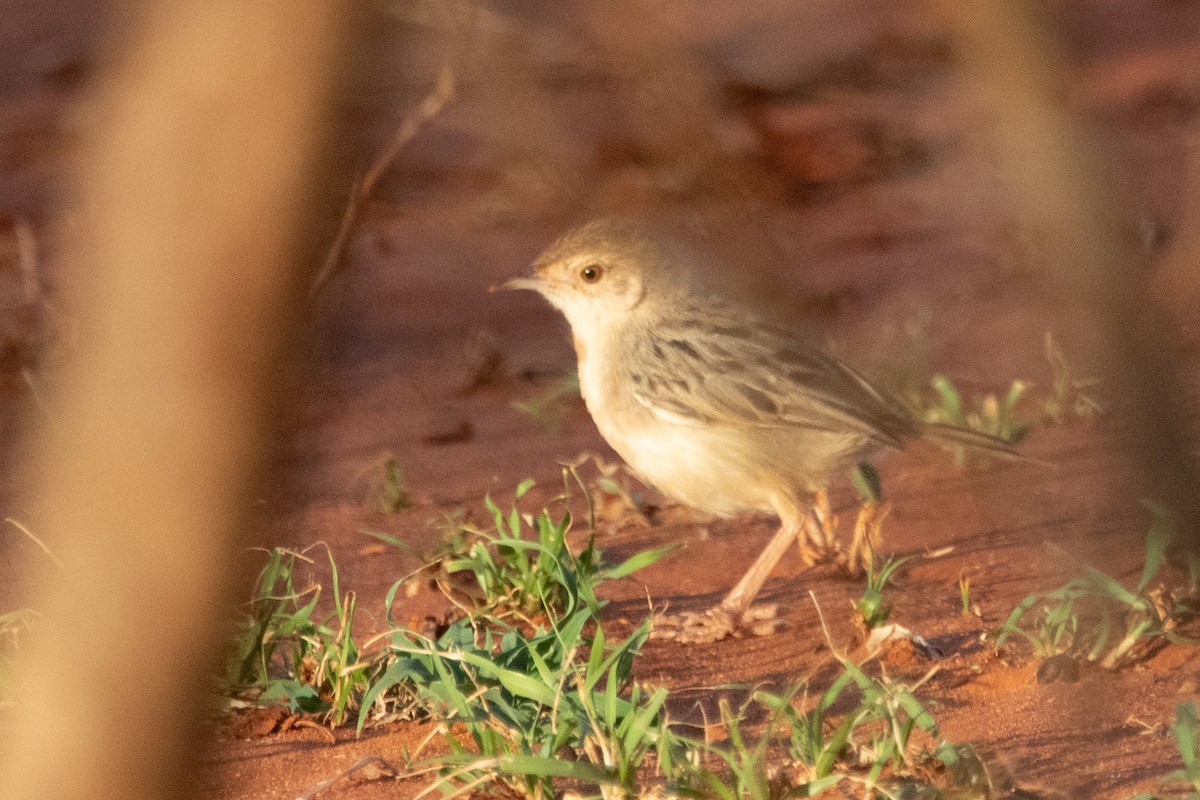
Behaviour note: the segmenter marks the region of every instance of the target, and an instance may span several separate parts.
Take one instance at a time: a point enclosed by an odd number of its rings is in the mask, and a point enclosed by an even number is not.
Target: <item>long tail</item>
[[[988,453],[999,457],[1032,462],[1036,460],[1021,453],[1010,443],[999,437],[966,428],[940,423],[928,423],[921,428],[922,437],[942,446],[963,446]]]

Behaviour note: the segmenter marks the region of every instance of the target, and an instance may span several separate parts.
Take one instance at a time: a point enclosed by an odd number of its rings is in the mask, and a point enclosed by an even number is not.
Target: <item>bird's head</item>
[[[509,279],[496,288],[507,289],[530,289],[538,292],[562,312],[573,328],[589,327],[597,320],[614,321],[643,310],[648,306],[668,302],[688,291],[689,282],[681,251],[673,243],[655,236],[643,225],[627,219],[609,218],[595,221],[569,231],[535,260],[531,274]]]

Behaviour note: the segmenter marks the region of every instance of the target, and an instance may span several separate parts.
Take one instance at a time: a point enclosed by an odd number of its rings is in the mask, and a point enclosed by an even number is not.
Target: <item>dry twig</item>
[[[437,116],[453,96],[456,82],[452,59],[447,59],[441,68],[433,88],[423,101],[404,118],[384,150],[353,188],[336,235],[321,268],[314,278],[310,287],[310,296],[315,296],[342,263],[344,253],[349,237],[355,226],[362,204],[371,193],[378,181],[390,168],[398,156],[433,118]]]
[[[21,532],[40,548],[44,553],[58,568],[62,568],[62,563],[54,554],[49,547],[26,526],[11,517],[7,517],[3,520],[17,529]]]
[[[366,780],[396,779],[398,771],[379,755],[370,755],[362,758],[350,767],[329,779],[323,781],[295,799],[298,800],[309,800],[344,779],[349,777],[360,770],[364,770]]]

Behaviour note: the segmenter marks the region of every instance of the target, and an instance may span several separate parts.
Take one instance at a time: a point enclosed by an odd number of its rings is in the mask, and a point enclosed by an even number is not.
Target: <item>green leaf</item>
[[[814,767],[815,774],[819,777],[824,777],[829,775],[837,761],[841,756],[846,746],[852,731],[862,720],[866,714],[866,710],[861,710],[854,714],[847,714],[838,726],[821,751],[818,759]]]
[[[416,548],[408,542],[383,532],[370,529],[360,529],[359,532],[365,535],[370,536],[390,545],[404,550],[408,552],[415,552]]]
[[[882,501],[882,485],[880,477],[876,469],[869,463],[864,461],[859,463],[851,474],[852,484],[863,501]]]
[[[291,712],[319,713],[326,710],[330,707],[320,697],[315,688],[292,679],[281,679],[269,682],[266,688],[259,697],[260,702],[272,704],[283,700]]]
[[[605,689],[605,695],[604,718],[611,723],[618,719],[617,704],[618,698],[617,693],[620,681],[618,675],[618,664],[613,664],[610,668],[608,674],[608,680]]]
[[[1116,579],[1093,567],[1087,566],[1085,570],[1085,575],[1091,581],[1104,593],[1123,604],[1135,608],[1141,608],[1144,602],[1141,597],[1129,591]]]
[[[574,612],[562,626],[557,628],[556,635],[561,649],[567,651],[579,644],[586,646],[586,642],[582,636],[583,627],[595,617],[588,609],[582,609]],[[602,639],[602,630],[597,626],[596,637]]]
[[[949,379],[940,373],[931,378],[931,385],[940,398],[948,422],[961,423],[965,419],[960,395]]]
[[[1194,765],[1199,766],[1197,747],[1200,742],[1200,716],[1198,716],[1196,703],[1190,702],[1178,703],[1176,710],[1176,721],[1171,727],[1171,731],[1186,768],[1191,769]]]
[[[603,628],[597,627],[589,655],[582,692],[589,695],[604,673],[602,662],[604,657],[605,639]]]
[[[602,578],[607,579],[617,579],[625,577],[656,562],[664,556],[680,548],[682,545],[671,545],[660,548],[644,551],[631,556],[619,565],[604,570]]]
[[[1153,513],[1153,520],[1147,535],[1146,556],[1142,574],[1138,584],[1138,594],[1144,592],[1166,560],[1166,553],[1177,528],[1172,514],[1166,507],[1144,499],[1141,503]]]
[[[1019,380],[1014,380],[1011,385],[1002,402],[1002,410],[1006,415],[1010,415],[1027,388],[1027,384],[1023,381]]]
[[[835,786],[845,778],[841,775],[831,775],[826,777],[811,781],[791,789],[784,795],[785,798],[804,797],[812,798],[820,795]]]
[[[910,720],[935,739],[939,737],[936,721],[916,698],[909,692],[905,691],[898,694],[899,704],[909,716]]]
[[[491,495],[486,495],[484,499],[484,503],[487,510],[492,514],[493,518],[494,526],[497,531],[503,531],[504,527],[504,514],[489,496]]]
[[[553,705],[555,697],[555,689],[542,681],[523,673],[499,667],[495,662],[477,654],[464,652],[460,655],[463,661],[477,668],[483,676],[496,680],[506,689],[513,694],[549,706]]]
[[[660,687],[641,709],[635,712],[623,738],[623,742],[627,752],[631,752],[642,740],[650,726],[658,719],[659,713],[667,698],[667,690]]]

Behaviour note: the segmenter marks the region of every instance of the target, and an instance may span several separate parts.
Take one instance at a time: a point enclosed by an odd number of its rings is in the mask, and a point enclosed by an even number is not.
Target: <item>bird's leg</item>
[[[837,522],[831,511],[826,490],[822,488],[814,493],[811,510],[804,520],[802,533],[797,537],[802,559],[806,565],[812,565],[823,560],[838,560],[841,554],[836,535]]]
[[[781,513],[781,527],[755,561],[733,588],[719,604],[702,613],[687,613],[659,618],[652,633],[653,638],[673,639],[682,643],[696,643],[718,641],[731,633],[740,625],[744,625],[757,635],[774,632],[780,625],[775,606],[751,607],[751,603],[774,568],[795,539],[801,534],[802,517],[789,508],[786,513]]]
[[[822,488],[814,492],[813,505],[813,512],[819,525],[822,536],[822,546],[827,553],[833,553],[838,551],[839,547],[836,536],[836,520],[831,511],[827,490]]]
[[[875,552],[882,541],[882,524],[890,510],[890,505],[873,499],[863,504],[858,515],[850,548],[846,557],[846,569],[853,575],[860,575],[867,570]]]
[[[822,544],[823,536],[820,530],[820,524],[817,519],[815,513],[806,513],[801,522],[801,529],[797,535],[796,540],[802,561],[807,566],[812,566],[820,561],[824,552]]]
[[[745,613],[771,572],[778,563],[787,549],[800,534],[802,527],[798,518],[781,517],[781,527],[748,570],[720,603],[719,607],[739,616]]]

